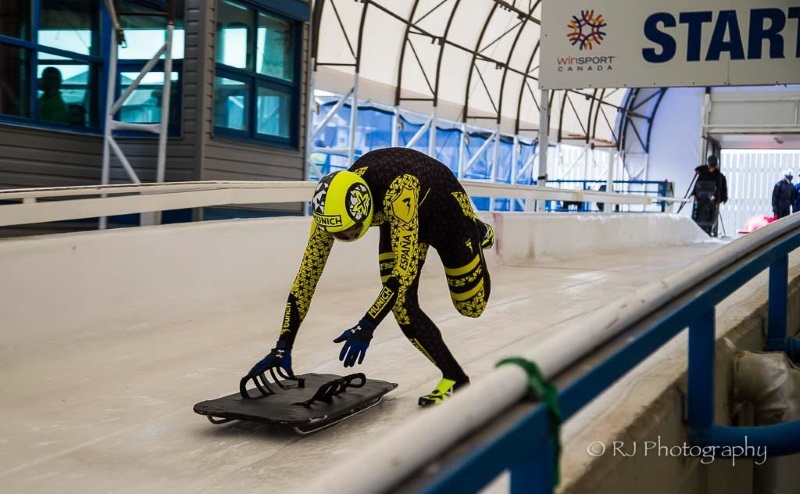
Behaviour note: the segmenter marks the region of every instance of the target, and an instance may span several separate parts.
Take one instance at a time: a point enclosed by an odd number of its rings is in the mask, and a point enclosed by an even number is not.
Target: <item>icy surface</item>
[[[392,319],[379,326],[361,370],[371,377],[393,381],[400,385],[381,405],[332,428],[307,437],[274,433],[260,426],[238,423],[216,426],[191,411],[195,402],[236,392],[239,377],[274,344],[282,314],[287,273],[294,271],[298,260],[292,259],[293,266],[275,268],[274,291],[282,296],[242,297],[239,303],[210,304],[190,316],[151,318],[145,308],[138,318],[126,316],[130,322],[112,327],[97,325],[50,333],[41,323],[30,330],[37,337],[20,336],[0,347],[0,404],[0,481],[5,492],[234,492],[238,494],[279,490],[299,483],[350,454],[422,411],[416,405],[417,397],[430,391],[439,378],[437,370],[407,342]],[[589,255],[567,260],[538,261],[515,267],[495,266],[491,270],[493,291],[487,312],[479,319],[462,318],[452,307],[440,265],[434,260],[427,265],[420,298],[424,309],[443,331],[445,340],[473,379],[479,379],[501,358],[537,344],[545,332],[555,332],[590,316],[593,310],[618,299],[719,247],[715,242],[678,247],[640,248],[614,254]],[[295,372],[346,373],[337,359],[339,346],[330,341],[358,320],[379,291],[375,274],[359,274],[352,276],[324,276],[292,354]],[[55,325],[59,312],[48,312]]]

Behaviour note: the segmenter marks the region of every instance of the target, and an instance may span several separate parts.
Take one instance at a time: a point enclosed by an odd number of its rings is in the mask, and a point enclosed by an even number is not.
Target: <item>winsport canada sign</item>
[[[676,0],[669,2],[633,0],[606,0],[602,2],[579,2],[575,0],[544,0],[543,5],[539,85],[545,89],[608,87],[703,86],[784,84],[800,83],[800,37],[797,32],[800,21],[800,0]]]

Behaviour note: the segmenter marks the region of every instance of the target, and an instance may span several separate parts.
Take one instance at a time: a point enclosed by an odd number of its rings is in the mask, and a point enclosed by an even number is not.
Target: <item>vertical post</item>
[[[549,135],[549,91],[544,89],[540,91],[540,99],[539,138],[538,144],[539,146],[539,161],[537,181],[537,185],[542,187],[546,185],[547,168],[548,164]]]
[[[607,180],[606,187],[606,193],[614,193],[614,172],[616,161],[615,157],[616,151],[612,150],[609,156],[609,163]],[[617,204],[607,203],[609,207],[607,212],[612,212],[612,207],[614,208],[613,211],[618,211],[618,208],[623,209]]]
[[[312,162],[311,157],[315,147],[314,143],[315,139],[314,118],[316,111],[315,86],[316,76],[316,62],[315,58],[311,58],[310,62],[311,68],[309,77],[308,96],[308,104],[306,112],[306,120],[307,124],[306,131],[306,165],[304,173],[304,180],[309,180],[312,175]],[[308,208],[304,208],[305,214],[308,214]]]
[[[607,182],[606,191],[610,193],[614,193],[614,171],[616,163],[616,151],[612,149],[609,154],[609,164]]]
[[[167,25],[165,58],[164,67],[164,75],[165,79],[162,91],[160,127],[157,164],[157,173],[156,182],[165,182],[166,145],[168,135],[169,119],[169,114],[171,91],[172,55],[172,45],[174,26],[173,22],[169,21]]]
[[[492,152],[492,164],[490,174],[490,179],[491,183],[496,183],[499,170],[499,159],[500,133],[500,125],[499,122],[496,126],[495,135]],[[490,205],[489,210],[494,212],[495,208],[496,198],[490,196]]]
[[[399,133],[399,127],[400,121],[399,108],[395,107],[393,113],[391,135],[391,147],[397,147],[398,143]]]
[[[519,138],[519,136],[515,134],[513,138],[512,159],[511,174],[510,184],[516,184],[518,179],[519,170],[519,166],[520,150],[521,144]]]
[[[463,173],[466,150],[467,128],[466,123],[462,122],[461,127],[461,133],[459,147],[458,160],[457,177],[459,180],[463,178]]]
[[[549,138],[549,90],[541,89],[540,94],[539,137],[539,159],[537,181],[537,186],[542,187],[546,186],[548,164]],[[537,201],[536,210],[541,211],[545,211],[545,205],[544,201]]]
[[[712,308],[697,319],[689,327],[689,337],[688,388],[688,424],[691,429],[709,429],[714,423],[714,377],[715,355],[715,308]]]
[[[164,83],[162,88],[161,109],[156,174],[156,182],[161,183],[165,181],[166,156],[166,152],[169,124],[169,114],[171,95],[172,51],[172,44],[174,28],[174,23],[171,19],[167,24],[165,48],[164,77]],[[161,224],[162,214],[161,211],[149,213],[142,213],[140,221],[142,225],[149,224]]]
[[[767,351],[777,351],[784,350],[786,337],[787,333],[786,329],[787,323],[787,296],[788,274],[788,256],[784,255],[776,259],[769,269],[768,317]]]
[[[434,106],[432,112],[430,125],[429,130],[429,137],[428,156],[435,158],[436,156],[436,118],[436,106]]]
[[[584,150],[584,164],[583,175],[582,180],[586,181],[589,177],[589,167],[591,148],[589,143],[587,143]],[[586,184],[582,181],[582,185]]]
[[[701,121],[700,164],[704,164],[706,160],[708,142],[705,138],[706,134],[706,130],[708,126],[711,109],[711,88],[706,86],[702,108]]]
[[[350,126],[348,148],[348,166],[352,164],[354,160],[356,131],[357,125],[358,99],[358,91],[359,75],[356,71],[354,78],[354,83],[352,95],[351,105]]]
[[[580,180],[580,190],[585,190],[589,176],[589,167],[590,157],[593,162],[593,156],[589,155],[592,151],[591,145],[587,142],[584,149],[583,159],[584,157],[583,175]],[[582,201],[578,208],[578,212],[586,210],[588,211],[588,203]]]
[[[551,437],[546,442],[542,444],[528,457],[510,468],[510,494],[542,494],[554,492],[555,444]]]
[[[101,185],[108,185],[110,182],[110,142],[112,138],[113,118],[112,108],[114,107],[118,44],[116,27],[112,26],[107,77],[106,100],[106,106],[104,118],[104,130],[103,149],[101,179]],[[107,228],[107,217],[100,217],[98,228],[102,230]],[[112,22],[116,23],[115,15],[112,15]]]

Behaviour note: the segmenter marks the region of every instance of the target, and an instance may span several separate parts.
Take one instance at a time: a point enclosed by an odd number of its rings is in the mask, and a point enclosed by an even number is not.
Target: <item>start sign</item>
[[[694,86],[781,84],[800,83],[800,0],[680,0],[666,4],[633,0],[607,0],[594,9],[587,9],[584,3],[573,0],[543,1],[540,86],[549,89],[604,87]]]
[[[686,50],[683,61],[719,61],[725,52],[732,60],[761,60],[763,55],[771,59],[785,59],[787,50],[790,58],[800,59],[800,37],[797,36],[800,17],[800,6],[784,10],[776,8],[750,9],[745,36],[736,10],[681,12],[677,18],[672,14],[667,12],[654,13],[645,20],[643,35],[658,48],[647,47],[642,50],[643,57],[647,62],[660,63],[670,61],[676,56],[677,38],[686,39]],[[707,45],[703,46],[703,33],[706,29],[711,31],[711,37]],[[790,44],[787,48],[787,37]],[[768,50],[763,50],[766,44]]]

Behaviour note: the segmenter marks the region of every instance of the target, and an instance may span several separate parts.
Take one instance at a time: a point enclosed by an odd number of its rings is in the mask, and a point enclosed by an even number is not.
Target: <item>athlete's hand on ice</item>
[[[339,356],[339,360],[344,362],[345,367],[353,367],[358,359],[358,365],[363,362],[368,347],[372,338],[375,326],[364,318],[357,325],[345,331],[337,338],[332,341],[335,343],[344,343]]]

